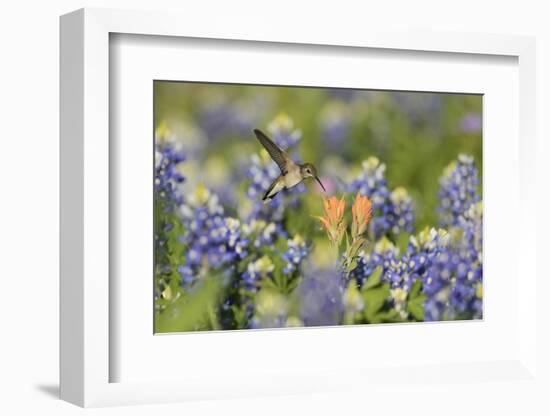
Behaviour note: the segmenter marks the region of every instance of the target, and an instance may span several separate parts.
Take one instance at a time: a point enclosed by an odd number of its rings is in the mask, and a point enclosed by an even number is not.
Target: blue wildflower
[[[257,289],[261,279],[271,277],[274,270],[274,266],[271,260],[268,256],[263,256],[255,261],[249,263],[246,270],[242,275],[243,281],[245,284],[245,289],[250,291],[254,291]]]
[[[369,227],[372,231],[376,240],[384,234],[392,227],[385,215],[388,211],[389,192],[385,175],[386,166],[375,157],[370,157],[362,163],[362,170],[355,180],[353,180],[349,187],[350,192],[365,195],[371,200],[373,207],[373,218],[370,223]]]
[[[292,119],[284,113],[279,115],[269,123],[267,129],[275,143],[282,149],[294,149],[302,138],[302,133],[299,129],[294,129],[294,124]]]
[[[391,193],[386,215],[388,223],[392,225],[391,230],[394,235],[398,235],[402,232],[410,233],[414,232],[414,226],[415,216],[412,199],[404,187],[397,187]]]
[[[309,251],[305,242],[298,233],[294,238],[288,240],[287,245],[287,249],[282,255],[283,261],[284,259],[286,263],[283,269],[283,273],[288,275],[294,273],[298,268],[301,263],[306,257]]]
[[[344,311],[343,297],[344,291],[344,287],[341,272],[333,267],[328,269],[314,270],[310,270],[304,273],[304,276],[298,287],[298,294],[300,301],[300,317],[306,326],[333,325],[341,323]]]
[[[185,232],[180,238],[181,242],[187,249],[185,266],[192,269],[193,273],[186,269],[179,270],[182,277],[182,283],[184,287],[193,283],[192,274],[196,278],[205,272],[204,267],[215,269],[229,266],[234,267],[237,261],[247,256],[248,239],[241,232],[240,222],[236,219],[224,216],[224,211],[218,200],[217,196],[204,187],[200,185],[180,208],[181,216]]]
[[[211,141],[230,136],[241,136],[249,134],[256,123],[256,112],[252,106],[245,102],[232,102],[222,96],[207,96],[200,106],[198,115],[199,125]]]
[[[251,328],[275,328],[284,327],[287,319],[287,301],[284,296],[274,290],[261,289],[255,298],[254,313],[250,323]]]
[[[412,199],[404,188],[398,187],[392,192],[389,191],[385,174],[386,166],[375,157],[370,157],[362,163],[362,170],[355,180],[352,181],[348,188],[348,191],[365,195],[370,199],[373,205],[373,218],[370,223],[369,229],[376,240],[383,236],[391,233],[396,235],[404,231],[409,233],[414,231],[414,212]]]
[[[413,280],[421,277],[423,284],[423,290],[427,297],[425,308],[425,321],[462,318],[468,319],[481,317],[481,296],[482,272],[481,249],[473,247],[464,231],[454,227],[450,233],[443,231],[427,230],[419,234],[419,238],[412,237],[408,252],[409,261],[425,258],[424,267],[410,267],[409,271]],[[481,232],[481,209],[478,204],[468,211],[472,220]]]
[[[263,246],[271,246],[275,241],[280,232],[280,225],[272,222],[268,222],[261,220],[252,219],[248,222],[244,223],[242,227],[243,235],[251,242],[253,249],[258,249]]]
[[[428,125],[438,127],[441,119],[442,103],[442,98],[440,94],[423,93],[413,92],[415,93],[403,92],[394,92],[390,94],[397,107],[409,118],[412,123],[417,124],[428,122]]]
[[[156,201],[164,203],[165,212],[172,211],[175,207],[183,202],[183,196],[180,189],[180,185],[185,179],[181,172],[179,171],[180,165],[185,159],[181,147],[175,143],[167,142],[160,143],[155,144],[155,169],[154,188]]]
[[[181,184],[186,180],[180,172],[180,165],[185,160],[182,149],[177,142],[165,140],[158,130],[155,145],[155,166],[154,187],[155,209],[158,220],[155,224],[154,244],[155,248],[155,273],[158,278],[156,290],[157,297],[170,279],[172,268],[169,256],[174,252],[175,248],[169,241],[170,234],[173,233],[175,219],[173,215],[178,207],[183,201],[183,194],[181,190]]]
[[[456,161],[447,166],[440,181],[440,188],[439,193],[440,205],[438,209],[440,217],[440,222],[442,226],[451,226],[458,225],[459,219],[472,205],[480,200],[477,190],[479,183],[477,168],[475,167],[473,157],[461,154]]]
[[[319,120],[319,123],[321,131],[321,136],[329,149],[337,149],[342,145],[349,134],[350,126],[350,116],[345,105],[339,101],[333,101],[328,104],[322,109]]]
[[[482,126],[482,117],[480,113],[467,113],[460,119],[459,124],[459,128],[462,132],[470,134],[477,133],[481,132]]]

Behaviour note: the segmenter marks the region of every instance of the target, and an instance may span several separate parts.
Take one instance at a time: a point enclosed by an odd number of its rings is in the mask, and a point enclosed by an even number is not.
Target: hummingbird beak
[[[324,186],[319,178],[320,177],[315,176],[315,178],[320,185],[324,192],[326,193],[326,190]]]

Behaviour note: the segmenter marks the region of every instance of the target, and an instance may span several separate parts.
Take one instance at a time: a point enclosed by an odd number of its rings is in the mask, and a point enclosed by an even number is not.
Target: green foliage
[[[368,278],[366,282],[363,286],[363,290],[366,290],[379,286],[381,282],[381,278],[383,270],[382,266],[378,266]]]
[[[420,321],[424,321],[424,303],[427,297],[425,294],[421,293],[422,283],[418,278],[413,285],[408,295],[407,302],[407,310],[412,316],[415,320]]]
[[[180,297],[184,293],[180,286],[180,276],[177,270],[179,265],[185,264],[184,250],[185,248],[177,238],[184,232],[184,227],[174,214],[170,213],[158,214],[165,208],[161,202],[157,201],[155,205],[155,230],[163,229],[169,224],[172,228],[168,231],[161,234],[166,239],[163,252],[155,250],[155,289],[157,296],[157,300],[155,306],[157,311],[161,311]],[[170,266],[166,269],[160,269],[158,264],[166,264]],[[159,234],[156,230],[155,234]]]
[[[219,329],[215,310],[222,288],[220,275],[213,275],[205,278],[203,282],[196,287],[192,293],[187,296],[181,296],[169,305],[160,313],[155,314],[155,333],[176,332],[210,329]]]
[[[365,303],[364,310],[364,317],[367,323],[377,323],[384,322],[388,317],[387,301],[390,295],[389,285],[381,281],[382,267],[377,267],[373,273],[368,278],[366,284],[363,285],[362,294]]]

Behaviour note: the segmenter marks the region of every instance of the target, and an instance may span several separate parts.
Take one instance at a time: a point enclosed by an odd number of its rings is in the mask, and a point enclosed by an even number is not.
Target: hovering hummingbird
[[[271,157],[277,164],[282,173],[275,179],[266,192],[262,199],[263,201],[273,199],[275,195],[282,190],[292,188],[307,178],[315,178],[325,192],[326,190],[319,178],[316,169],[313,164],[309,163],[299,164],[295,163],[286,152],[279,148],[274,142],[258,129],[254,129],[254,133],[259,141],[267,151]]]

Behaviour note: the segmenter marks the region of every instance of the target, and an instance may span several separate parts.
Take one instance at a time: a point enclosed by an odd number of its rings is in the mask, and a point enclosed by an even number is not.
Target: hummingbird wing
[[[280,169],[284,176],[288,172],[289,166],[294,163],[287,153],[281,149],[269,138],[262,132],[258,129],[254,129],[254,132],[257,138],[270,155],[272,159],[276,162]]]

